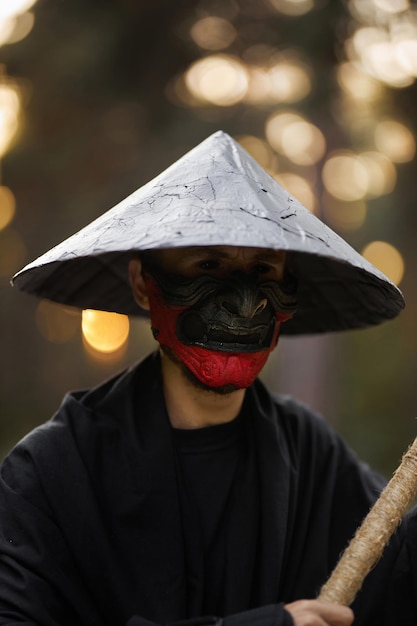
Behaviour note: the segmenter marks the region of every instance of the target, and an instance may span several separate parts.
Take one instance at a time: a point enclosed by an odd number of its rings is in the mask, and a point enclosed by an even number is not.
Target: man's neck
[[[164,396],[170,422],[174,428],[187,429],[194,429],[229,422],[236,418],[240,411],[244,400],[245,390],[238,390],[223,395],[211,391],[198,388],[188,379],[179,366],[162,352],[161,357]]]

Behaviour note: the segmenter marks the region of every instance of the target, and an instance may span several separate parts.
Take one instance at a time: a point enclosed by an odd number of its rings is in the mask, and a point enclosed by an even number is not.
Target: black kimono
[[[201,465],[198,453],[185,459],[191,444],[177,439],[168,419],[162,393],[159,356],[155,353],[140,364],[94,390],[69,394],[54,418],[25,437],[2,463],[0,493],[0,624],[56,626],[136,626],[150,621],[161,624],[213,614],[224,616],[226,625],[255,624],[281,626],[293,623],[282,603],[302,598],[314,598],[384,482],[357,459],[319,416],[289,398],[273,398],[258,380],[247,392],[237,432],[230,433],[236,426],[222,425],[234,462],[218,448],[204,443],[210,462]],[[206,470],[207,495],[193,500],[198,485],[193,472],[204,473],[204,466],[218,475],[219,491],[224,502],[217,512],[211,472]],[[207,501],[207,515],[214,518],[212,529],[206,531],[201,523],[201,509]],[[223,487],[217,459],[228,476]],[[211,558],[208,546],[214,544],[215,558]]]

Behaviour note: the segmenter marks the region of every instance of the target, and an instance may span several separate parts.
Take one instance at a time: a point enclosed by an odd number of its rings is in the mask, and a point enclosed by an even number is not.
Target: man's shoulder
[[[104,434],[108,440],[116,432],[129,417],[129,410],[141,388],[149,391],[149,378],[155,379],[154,373],[157,366],[154,354],[144,360],[121,372],[109,379],[89,389],[73,391],[66,394],[59,408],[49,420],[32,430],[18,442],[3,461],[3,468],[14,462],[21,464],[43,460],[48,457],[57,460],[70,456],[74,458],[77,448],[88,446],[94,438]]]

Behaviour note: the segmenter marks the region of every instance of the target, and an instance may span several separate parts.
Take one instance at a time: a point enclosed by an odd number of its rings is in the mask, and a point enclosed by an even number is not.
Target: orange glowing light
[[[8,187],[4,186],[0,186],[0,230],[4,229],[5,227],[9,225],[13,218],[15,213],[16,201],[13,192]]]
[[[115,352],[121,348],[127,341],[129,334],[129,318],[125,315],[109,312],[87,309],[82,311],[82,321],[81,325],[83,337],[90,346],[99,352],[108,353]]]
[[[364,248],[362,255],[388,277],[391,281],[397,285],[400,283],[403,277],[405,269],[405,265],[403,257],[396,247],[386,242],[382,241],[373,241]]]

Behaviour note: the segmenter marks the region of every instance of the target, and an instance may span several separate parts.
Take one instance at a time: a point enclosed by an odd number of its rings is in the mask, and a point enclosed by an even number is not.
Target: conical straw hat
[[[94,221],[28,265],[15,275],[12,282],[21,290],[44,298],[74,306],[137,315],[144,314],[133,300],[127,273],[128,262],[138,251],[188,246],[230,245],[288,250],[288,266],[298,281],[298,309],[294,318],[283,325],[282,332],[289,334],[314,333],[369,326],[394,317],[405,306],[402,294],[394,284],[302,205],[263,170],[261,166],[236,142],[224,132],[219,131],[209,137],[152,180]]]

